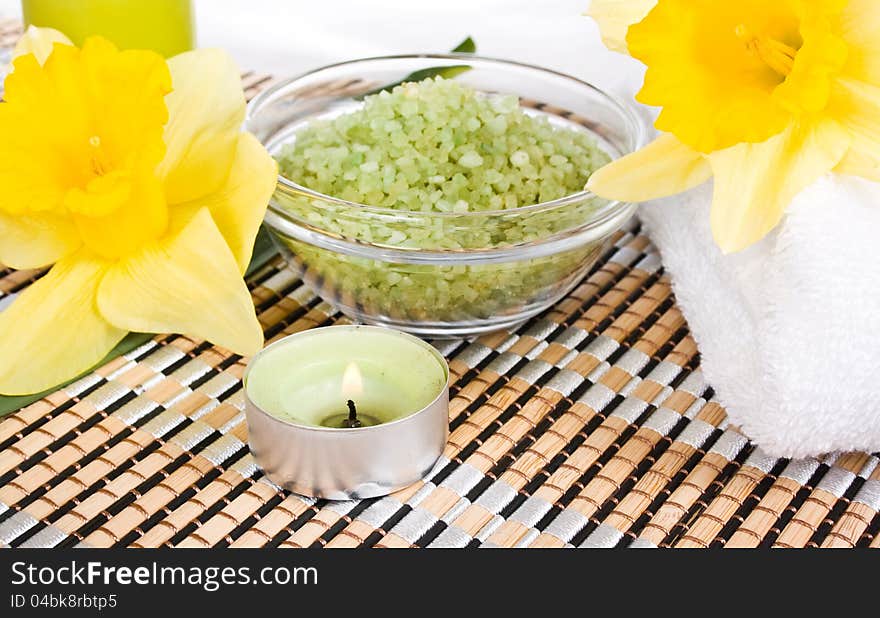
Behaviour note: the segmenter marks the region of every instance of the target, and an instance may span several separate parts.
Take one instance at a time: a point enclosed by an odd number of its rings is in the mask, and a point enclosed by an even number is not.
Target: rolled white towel
[[[703,370],[733,422],[767,452],[779,456],[803,457],[838,450],[880,451],[880,184],[858,178],[828,175],[797,195],[782,222],[765,240],[739,253],[723,256],[713,241],[709,227],[710,183],[676,197],[645,204],[639,212],[654,243],[660,250],[678,301],[700,350]]]

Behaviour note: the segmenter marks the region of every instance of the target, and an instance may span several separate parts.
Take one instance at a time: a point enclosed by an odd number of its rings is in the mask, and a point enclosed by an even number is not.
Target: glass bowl
[[[391,327],[427,337],[458,337],[511,327],[547,309],[573,289],[604,250],[612,235],[629,219],[635,208],[633,204],[604,200],[584,190],[556,200],[509,209],[463,213],[402,211],[351,202],[321,194],[280,175],[264,221],[290,264],[323,298],[357,321]],[[357,110],[364,96],[415,73],[468,66],[454,78],[481,92],[517,95],[527,112],[546,116],[555,125],[588,132],[608,155],[615,159],[644,145],[645,130],[634,110],[592,85],[561,73],[509,61],[455,54],[398,56],[364,59],[332,65],[274,85],[251,101],[246,124],[274,156],[310,122]]]

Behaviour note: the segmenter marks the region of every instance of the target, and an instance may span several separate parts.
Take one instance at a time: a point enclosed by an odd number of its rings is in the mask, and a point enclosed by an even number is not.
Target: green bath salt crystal
[[[608,156],[597,147],[590,134],[554,127],[545,117],[526,114],[515,95],[485,96],[453,80],[435,78],[416,83],[407,83],[367,98],[362,109],[330,120],[316,121],[296,135],[295,143],[285,146],[278,160],[282,174],[301,185],[324,194],[372,206],[422,212],[470,212],[509,209],[553,200],[582,190],[591,172],[608,161]]]
[[[553,123],[542,113],[527,113],[516,96],[482,94],[454,80],[435,78],[407,84],[367,97],[357,110],[332,118],[314,120],[295,134],[294,142],[284,145],[277,157],[281,173],[290,180],[313,191],[347,201],[407,213],[402,218],[369,216],[360,209],[305,195],[284,197],[280,202],[291,214],[312,226],[338,236],[393,248],[451,251],[497,248],[542,240],[586,222],[603,202],[594,198],[577,199],[565,208],[513,214],[512,210],[565,197],[582,190],[592,172],[610,160],[588,132]],[[395,263],[339,253],[287,238],[285,243],[325,286],[331,286],[338,301],[396,320],[461,321],[515,313],[556,286],[601,250],[595,243],[553,255],[482,264],[463,265]]]

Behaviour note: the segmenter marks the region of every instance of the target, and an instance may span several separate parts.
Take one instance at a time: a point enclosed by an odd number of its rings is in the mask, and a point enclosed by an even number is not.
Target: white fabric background
[[[199,46],[222,46],[235,57],[241,67],[283,75],[293,75],[333,62],[367,56],[410,52],[447,51],[470,33],[476,40],[480,54],[534,63],[567,72],[624,96],[634,94],[642,75],[638,63],[602,47],[594,22],[582,15],[590,0],[353,0],[195,0]],[[21,15],[19,0],[0,0],[0,15]]]

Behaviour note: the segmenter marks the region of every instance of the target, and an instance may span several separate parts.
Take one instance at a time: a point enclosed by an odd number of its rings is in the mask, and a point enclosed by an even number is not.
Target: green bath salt
[[[517,96],[484,94],[456,81],[437,78],[402,85],[367,97],[355,111],[311,122],[276,154],[281,174],[303,188],[355,204],[344,204],[304,193],[279,199],[280,205],[305,224],[334,236],[399,250],[448,252],[451,259],[429,264],[369,257],[362,252],[333,251],[290,238],[283,240],[312,279],[331,289],[338,302],[396,321],[417,320],[435,322],[486,320],[498,315],[514,314],[558,291],[582,265],[597,257],[601,242],[583,245],[545,256],[528,248],[585,223],[604,202],[586,194],[556,208],[525,208],[581,192],[591,173],[610,160],[591,134],[574,123],[551,122],[548,115],[522,107]],[[468,253],[523,245],[522,255],[505,261],[468,260]]]

